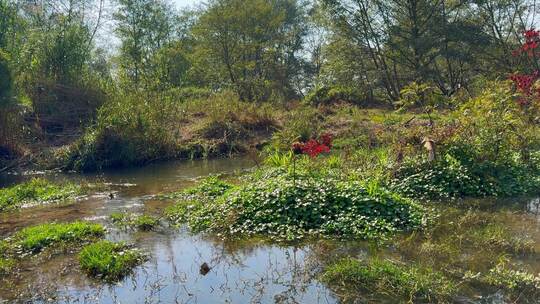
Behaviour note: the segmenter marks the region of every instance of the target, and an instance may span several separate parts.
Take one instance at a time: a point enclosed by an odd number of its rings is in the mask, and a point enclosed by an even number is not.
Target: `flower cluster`
[[[510,76],[510,78],[514,83],[519,90],[524,93],[528,95],[531,94],[531,89],[534,83],[539,77],[538,78],[539,74],[537,70],[535,72],[529,75],[525,74],[515,74]]]
[[[535,82],[540,79],[540,75],[538,69],[529,74],[526,73],[522,74],[515,73],[508,78],[512,80],[519,92],[523,94],[521,98],[517,101],[523,106],[527,105],[534,101],[540,99],[540,89],[535,89]],[[540,50],[540,32],[534,29],[530,29],[524,32],[525,42],[521,47],[513,52],[514,57],[522,54],[526,54],[534,60],[537,51]]]
[[[540,44],[540,31],[538,31],[534,29],[530,29],[524,32],[525,39],[525,43],[518,49],[513,52],[514,56],[517,56],[523,53],[525,53],[532,57],[534,56],[534,53]]]
[[[332,146],[332,141],[333,139],[331,134],[326,133],[321,135],[319,139],[311,139],[306,142],[296,142],[292,144],[292,149],[295,154],[306,154],[313,158],[317,157],[320,153],[329,153]]]

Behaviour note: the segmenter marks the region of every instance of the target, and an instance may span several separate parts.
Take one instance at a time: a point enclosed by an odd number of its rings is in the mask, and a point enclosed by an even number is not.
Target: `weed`
[[[375,258],[363,263],[357,259],[345,258],[327,267],[322,276],[322,280],[328,284],[333,288],[338,289],[348,296],[353,298],[365,291],[381,295],[389,295],[393,298],[397,297],[414,303],[423,302],[433,303],[450,302],[451,297],[457,292],[457,285],[442,274],[431,269],[417,266],[411,266],[399,264],[395,262]]]
[[[113,223],[121,227],[126,227],[124,228],[132,227],[144,231],[149,231],[154,229],[159,223],[159,219],[155,217],[148,215],[139,215],[120,213],[112,213],[110,217]]]
[[[104,235],[105,231],[101,225],[78,221],[71,223],[56,223],[44,224],[36,226],[28,227],[14,234],[12,238],[11,245],[25,252],[37,253],[45,248],[54,244],[67,242],[71,243],[76,242],[88,241]]]
[[[525,293],[529,294],[529,297],[540,297],[540,275],[535,275],[525,271],[511,269],[508,265],[508,261],[502,260],[484,276],[483,276],[481,280],[498,288],[501,288],[513,294],[518,295]]]
[[[136,249],[131,249],[123,243],[113,243],[109,241],[101,241],[85,246],[79,254],[79,262],[82,269],[90,276],[100,278],[107,281],[117,281],[121,279],[132,272],[133,268],[140,264],[146,259],[144,254]]]
[[[61,185],[55,184],[40,178],[35,178],[27,182],[8,188],[0,189],[0,211],[15,209],[20,207],[25,204],[40,203],[69,199],[81,194],[83,191],[81,186],[69,183]]]

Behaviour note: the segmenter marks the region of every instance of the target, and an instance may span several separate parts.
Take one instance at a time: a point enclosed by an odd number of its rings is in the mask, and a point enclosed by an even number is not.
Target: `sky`
[[[198,3],[203,2],[200,0],[172,0],[171,2],[175,3],[175,5],[179,8],[181,8],[187,6],[191,6]]]

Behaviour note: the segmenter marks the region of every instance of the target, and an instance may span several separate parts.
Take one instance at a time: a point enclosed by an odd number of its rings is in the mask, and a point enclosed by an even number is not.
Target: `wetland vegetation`
[[[212,0],[179,10],[167,0],[92,0],[28,1],[0,0],[0,302],[189,303],[539,303],[540,295],[540,32],[535,29],[538,6],[535,1],[327,0]]]

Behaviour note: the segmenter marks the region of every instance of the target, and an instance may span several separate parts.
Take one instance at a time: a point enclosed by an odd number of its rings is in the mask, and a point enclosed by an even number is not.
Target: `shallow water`
[[[318,241],[294,246],[273,245],[255,240],[228,242],[209,236],[191,234],[184,229],[172,229],[164,223],[162,228],[152,232],[137,232],[121,230],[111,224],[107,217],[113,212],[158,213],[171,202],[155,199],[153,195],[180,189],[193,185],[198,178],[213,174],[233,174],[253,168],[254,164],[250,159],[237,158],[200,161],[161,163],[138,169],[128,169],[94,175],[47,173],[42,175],[49,179],[107,183],[111,189],[103,193],[96,193],[70,204],[42,206],[0,214],[0,237],[6,237],[23,227],[53,221],[71,221],[81,219],[102,223],[108,228],[107,239],[132,243],[149,254],[150,258],[145,264],[137,268],[134,274],[118,284],[108,285],[89,279],[79,271],[75,253],[44,252],[22,265],[20,272],[0,282],[0,302],[109,303],[339,303],[338,297],[316,279],[322,267],[331,258],[342,256],[359,257],[378,254],[402,260],[421,261],[435,265],[441,262],[438,257],[425,254],[419,248],[424,236],[411,239],[409,246],[389,246],[379,250],[363,242]],[[517,199],[496,202],[485,200],[463,202],[487,217],[496,217],[513,235],[524,235],[533,240],[536,252],[540,252],[540,199]],[[474,289],[455,301],[463,303],[505,303],[501,294],[495,290]],[[494,257],[473,246],[466,250],[467,257],[463,257],[472,269],[484,271],[487,259]],[[535,273],[540,273],[540,260],[537,254],[513,255],[512,261]],[[368,298],[360,303],[395,303],[395,299]],[[3,184],[10,184],[30,177],[26,175],[3,178]],[[205,262],[212,268],[206,275],[200,274],[200,267]],[[451,215],[443,213],[439,221],[452,221]],[[405,235],[397,240],[408,239]],[[115,198],[108,198],[111,192]]]

